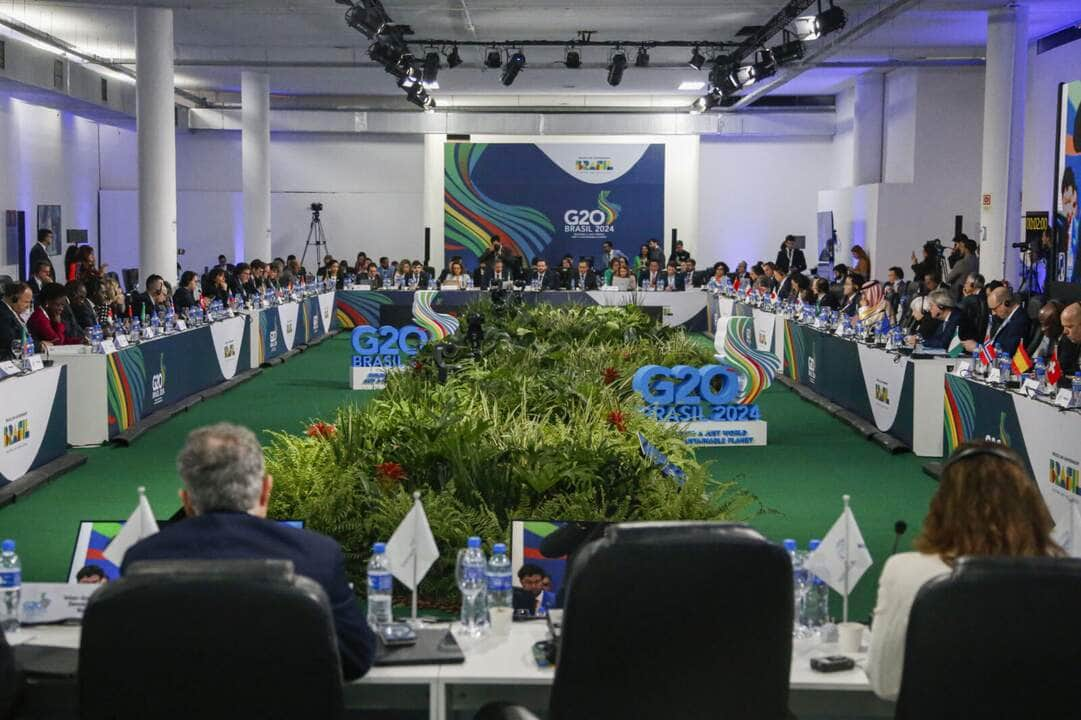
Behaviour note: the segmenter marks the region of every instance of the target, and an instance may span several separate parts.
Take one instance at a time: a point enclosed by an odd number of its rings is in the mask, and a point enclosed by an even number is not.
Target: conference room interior
[[[1081,701],[1068,671],[1081,660],[1072,605],[1081,598],[1081,6],[1074,0],[535,0],[0,0],[0,425],[0,566],[0,718],[240,716],[389,718],[947,718],[1077,717]]]

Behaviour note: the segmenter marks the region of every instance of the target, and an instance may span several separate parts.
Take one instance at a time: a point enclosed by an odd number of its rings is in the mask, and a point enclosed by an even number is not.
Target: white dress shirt
[[[881,573],[873,621],[869,655],[865,671],[875,694],[884,700],[897,701],[901,684],[908,619],[917,592],[928,580],[951,572],[951,568],[943,562],[939,556],[913,552],[895,554],[888,559]]]

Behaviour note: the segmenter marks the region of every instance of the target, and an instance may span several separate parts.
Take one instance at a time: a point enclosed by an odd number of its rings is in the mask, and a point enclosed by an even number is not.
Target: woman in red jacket
[[[38,345],[65,345],[80,344],[84,341],[79,337],[68,337],[61,316],[65,306],[68,301],[64,286],[56,283],[49,283],[43,289],[39,297],[39,304],[32,314],[27,324],[27,328]]]

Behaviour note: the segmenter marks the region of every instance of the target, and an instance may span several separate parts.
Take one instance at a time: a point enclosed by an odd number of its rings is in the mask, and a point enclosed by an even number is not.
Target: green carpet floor
[[[342,334],[271,369],[222,395],[199,404],[139,437],[132,446],[78,450],[88,456],[88,463],[0,511],[0,537],[16,538],[27,581],[64,581],[79,521],[126,518],[136,503],[136,487],[143,484],[158,518],[169,517],[179,506],[174,460],[188,430],[224,419],[254,428],[265,441],[268,430],[303,431],[311,418],[329,416],[337,405],[363,397],[347,388],[348,335]],[[851,494],[853,510],[876,563],[852,593],[850,615],[863,620],[872,610],[879,569],[893,542],[893,522],[904,518],[910,527],[901,546],[903,550],[918,530],[936,484],[920,471],[921,462],[910,454],[893,456],[779,384],[760,397],[760,406],[769,424],[769,446],[758,448],[701,449],[700,458],[711,463],[711,473],[718,481],[734,479],[759,498],[766,511],[751,522],[771,539],[796,538],[804,548],[810,538],[823,536],[841,512],[841,494]]]

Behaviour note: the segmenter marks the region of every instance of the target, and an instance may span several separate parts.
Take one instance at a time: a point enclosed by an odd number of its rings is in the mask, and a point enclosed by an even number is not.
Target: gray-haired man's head
[[[266,475],[262,449],[253,431],[225,422],[193,430],[189,435],[177,459],[177,469],[183,483],[181,498],[189,515],[196,515],[216,511],[247,512],[265,517],[272,479]]]

